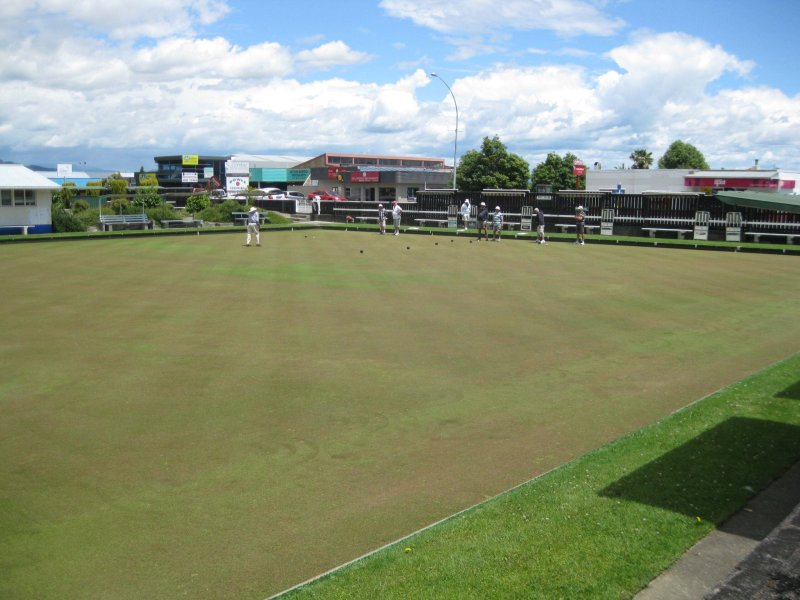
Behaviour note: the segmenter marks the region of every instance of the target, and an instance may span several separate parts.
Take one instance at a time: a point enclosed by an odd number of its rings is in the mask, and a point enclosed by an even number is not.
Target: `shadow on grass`
[[[736,417],[727,420],[616,481],[599,492],[601,496],[623,499],[658,507],[719,524],[742,506],[753,495],[797,460],[800,455],[800,427],[784,423],[748,418]]]
[[[776,394],[776,397],[781,398],[789,399],[800,400],[800,381],[799,381],[784,390]]]

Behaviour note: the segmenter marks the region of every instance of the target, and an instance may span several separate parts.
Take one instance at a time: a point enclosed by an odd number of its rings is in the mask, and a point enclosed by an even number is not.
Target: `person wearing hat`
[[[581,245],[585,244],[584,238],[585,222],[586,214],[583,206],[580,205],[576,207],[575,221],[576,219],[576,239],[575,244]]]
[[[386,214],[385,209],[382,204],[378,204],[378,222],[380,230],[381,235],[385,234]]]
[[[492,216],[493,232],[493,241],[499,241],[501,234],[502,227],[503,223],[503,215],[499,206],[495,206],[495,211]]]
[[[481,202],[477,217],[478,233],[478,241],[482,240],[481,239],[482,231],[485,236],[488,242],[489,236],[488,230],[489,218],[489,213],[487,208],[485,202]]]
[[[392,213],[394,228],[394,234],[395,236],[399,235],[401,221],[403,210],[402,208],[396,200],[393,200]]]
[[[468,228],[470,219],[471,207],[469,197],[461,204],[460,212],[462,219],[463,229],[466,231]]]
[[[246,247],[251,245],[251,238],[253,233],[255,234],[256,246],[260,246],[260,215],[256,207],[251,206],[248,212],[247,223]]]
[[[545,217],[543,212],[538,207],[533,209],[533,213],[537,220],[537,238],[536,242],[540,244],[545,244],[546,242],[544,237]]]

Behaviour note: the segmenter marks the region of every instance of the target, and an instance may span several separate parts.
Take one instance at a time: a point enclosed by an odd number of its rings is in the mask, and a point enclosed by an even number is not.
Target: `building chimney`
[[[755,170],[758,170],[759,160],[757,157],[755,160]]]

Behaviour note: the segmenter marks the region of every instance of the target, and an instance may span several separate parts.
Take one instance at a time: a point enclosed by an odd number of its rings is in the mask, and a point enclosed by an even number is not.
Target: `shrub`
[[[205,221],[212,222],[232,222],[231,213],[243,211],[244,207],[239,201],[228,199],[218,204],[210,206],[200,211],[197,217]]]
[[[162,199],[158,192],[158,188],[153,186],[137,187],[134,197],[134,203],[139,206],[143,206],[146,208],[155,208],[162,204]]]
[[[108,208],[115,214],[122,214],[127,213],[130,209],[131,204],[128,198],[124,197],[115,197],[110,200]]]
[[[145,211],[149,219],[156,222],[163,220],[177,219],[181,218],[178,212],[174,209],[172,205],[166,204],[162,204],[153,208],[147,208]]]
[[[89,209],[89,203],[85,200],[81,199],[79,200],[75,200],[72,204],[72,210],[75,214],[83,212]]]
[[[210,201],[207,193],[202,193],[193,195],[188,198],[186,204],[186,210],[193,215],[202,211],[210,206]]]
[[[83,225],[85,230],[91,227],[96,227],[99,223],[99,209],[90,208],[88,209],[77,213],[73,213],[75,217],[79,219]]]
[[[52,208],[51,215],[52,225],[53,231],[57,233],[86,231],[86,228],[81,220],[77,217],[64,209],[63,204],[59,203],[55,203]]]

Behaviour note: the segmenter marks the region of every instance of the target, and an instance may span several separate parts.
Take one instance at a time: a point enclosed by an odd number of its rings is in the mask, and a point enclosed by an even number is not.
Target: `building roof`
[[[245,161],[249,163],[251,167],[260,168],[291,168],[301,163],[308,161],[310,158],[304,157],[277,155],[262,155],[254,154],[234,153],[230,159],[234,161]]]
[[[719,170],[696,170],[689,173],[686,177],[703,178],[722,178],[733,179],[737,178],[758,179],[778,179],[780,176],[780,172],[776,170],[752,170],[723,169]]]
[[[22,165],[12,164],[0,164],[0,188],[5,189],[58,189],[62,187],[41,174]]]

